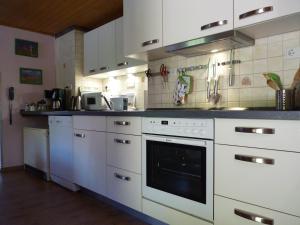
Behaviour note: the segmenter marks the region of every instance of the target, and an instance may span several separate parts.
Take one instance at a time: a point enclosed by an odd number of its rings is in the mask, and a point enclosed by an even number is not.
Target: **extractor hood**
[[[254,39],[238,31],[233,30],[195,39],[168,46],[165,48],[167,52],[178,55],[181,55],[186,57],[190,57],[209,54],[216,52],[245,47],[253,45],[255,43]]]

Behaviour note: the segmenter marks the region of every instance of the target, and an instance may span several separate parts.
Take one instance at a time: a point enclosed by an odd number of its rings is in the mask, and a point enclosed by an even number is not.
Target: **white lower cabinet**
[[[118,202],[129,207],[138,211],[141,211],[141,206],[142,202],[141,197],[141,175],[139,174],[132,173],[124,170],[115,168],[108,165],[107,170],[107,196],[113,200]]]
[[[297,171],[300,171],[300,153],[277,151],[243,147],[222,145],[215,145],[215,193],[223,196],[264,207],[290,214],[300,217],[300,177]]]
[[[215,196],[215,208],[214,213],[215,217],[214,222],[215,225],[256,225],[260,224],[281,225],[300,225],[300,218],[264,208],[259,207],[252,205],[229,199],[219,196]],[[276,198],[276,196],[273,197]]]
[[[141,173],[141,136],[127,135],[111,133],[107,133],[107,164],[115,167],[124,169],[133,172],[137,173]]]
[[[74,145],[74,179],[76,184],[83,187],[102,195],[106,195],[106,132],[101,132],[82,130],[74,129],[74,137],[73,141]]]

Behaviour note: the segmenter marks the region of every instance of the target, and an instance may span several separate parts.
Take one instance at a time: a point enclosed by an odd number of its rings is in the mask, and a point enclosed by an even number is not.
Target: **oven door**
[[[142,183],[143,197],[170,207],[213,222],[213,141],[207,140],[152,135],[144,134],[142,146]]]

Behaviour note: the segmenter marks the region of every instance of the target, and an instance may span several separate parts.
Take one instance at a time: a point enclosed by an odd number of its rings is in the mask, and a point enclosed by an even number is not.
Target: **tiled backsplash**
[[[127,94],[131,93],[135,94],[136,98],[136,108],[139,109],[144,109],[145,102],[145,94],[148,85],[147,80],[144,76],[144,72],[140,74],[130,75],[125,76],[111,77],[107,79],[103,79],[102,82],[102,91],[106,93],[109,97]]]
[[[217,106],[228,107],[258,107],[275,106],[275,94],[274,90],[268,87],[262,73],[267,72],[273,72],[279,75],[285,88],[287,88],[291,85],[294,75],[300,64],[300,59],[285,59],[285,53],[288,48],[300,46],[300,31],[288,33],[255,40],[255,45],[250,47],[243,48],[235,50],[235,60],[241,60],[241,64],[235,64],[235,82],[233,86],[228,86],[228,78],[229,70],[228,66],[218,66],[217,72],[220,76],[219,87],[219,92],[222,96],[220,101]],[[175,82],[178,76],[177,72],[177,68],[191,66],[208,63],[209,58],[214,61],[216,58],[219,62],[228,61],[230,56],[230,51],[189,58],[178,56],[150,62],[149,67],[153,73],[158,73],[161,64],[165,64],[170,71],[167,87],[164,87],[161,76],[155,76],[149,79],[148,83],[148,107],[176,107],[173,103],[172,97],[174,92]],[[187,98],[186,104],[181,107],[211,107],[212,103],[208,103],[206,96],[207,78],[206,69],[186,73],[193,76],[193,92]]]

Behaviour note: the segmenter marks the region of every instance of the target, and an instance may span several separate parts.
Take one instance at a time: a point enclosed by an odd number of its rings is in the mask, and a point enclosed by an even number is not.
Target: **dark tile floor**
[[[23,171],[16,172],[8,172],[0,174],[0,225],[146,225],[145,223],[105,203],[87,196],[81,193],[74,193],[52,183],[43,181]]]

